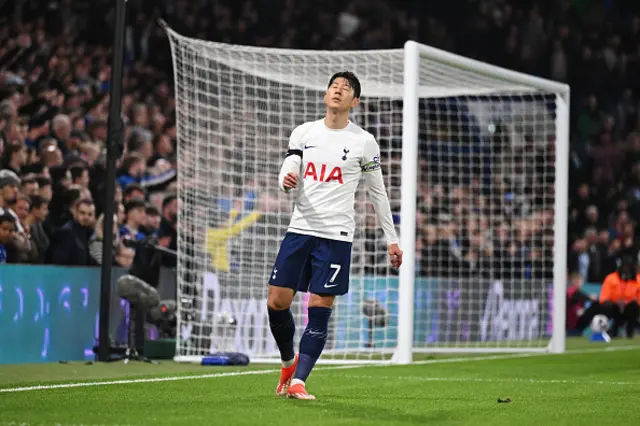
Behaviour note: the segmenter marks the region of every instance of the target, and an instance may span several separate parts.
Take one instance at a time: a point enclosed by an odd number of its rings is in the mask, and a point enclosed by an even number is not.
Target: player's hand
[[[283,185],[286,190],[290,190],[296,187],[297,187],[298,181],[297,173],[291,172],[285,176],[283,181]]]
[[[402,251],[397,243],[393,243],[388,245],[388,251],[391,263],[394,268],[399,268],[402,263],[403,252]]]

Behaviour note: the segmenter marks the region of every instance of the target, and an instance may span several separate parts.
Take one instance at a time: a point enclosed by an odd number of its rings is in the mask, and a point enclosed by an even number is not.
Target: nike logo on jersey
[[[311,146],[305,145],[304,149],[306,150],[309,149],[317,147],[315,146]]]
[[[330,285],[327,283],[325,283],[324,286],[324,288],[332,288],[337,286],[340,284],[334,284]]]

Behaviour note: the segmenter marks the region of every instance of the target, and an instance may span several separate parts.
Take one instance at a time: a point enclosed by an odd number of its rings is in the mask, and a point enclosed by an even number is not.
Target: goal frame
[[[414,353],[500,353],[539,352],[561,353],[565,351],[565,332],[566,256],[568,195],[569,123],[570,89],[568,85],[518,72],[486,63],[412,41],[407,41],[403,46],[404,63],[402,96],[397,98],[403,100],[401,169],[400,224],[400,245],[405,254],[404,263],[399,272],[398,292],[397,342],[395,347],[372,350],[372,354],[391,355],[390,359],[320,359],[319,364],[412,364]],[[469,93],[426,93],[420,86],[420,63],[422,59],[467,71],[507,83],[511,90],[534,93],[538,90],[545,93],[555,94],[555,135],[554,238],[552,320],[552,334],[547,347],[414,347],[414,321],[416,249],[416,198],[418,179],[419,99],[449,96],[463,96]],[[178,362],[202,363],[203,355],[175,355],[174,360]],[[508,89],[483,89],[482,94],[495,95],[506,94]],[[280,362],[275,358],[254,358],[251,362],[262,363]],[[184,38],[164,24],[164,29],[173,37]],[[176,70],[175,46],[172,39],[171,46],[173,63]],[[179,318],[181,308],[178,304]]]
[[[404,44],[404,83],[402,137],[401,210],[400,237],[401,247],[406,254],[403,265],[400,269],[399,284],[398,343],[391,361],[396,364],[411,364],[414,352],[433,353],[473,353],[540,352],[561,353],[565,352],[566,324],[566,253],[567,231],[568,189],[569,120],[570,87],[565,84],[510,70],[415,42],[410,40]],[[419,85],[420,63],[421,58],[500,79],[513,84],[519,84],[542,91],[556,94],[556,110],[555,121],[556,135],[554,217],[554,246],[552,336],[546,348],[525,347],[511,348],[455,348],[437,347],[413,348],[414,322],[416,215],[416,199],[418,176],[418,138],[420,89]]]

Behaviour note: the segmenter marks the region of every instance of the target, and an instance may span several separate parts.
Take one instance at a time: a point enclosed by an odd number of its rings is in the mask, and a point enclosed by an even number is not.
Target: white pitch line
[[[558,354],[545,353],[541,352],[529,353],[522,353],[499,355],[489,355],[470,357],[471,356],[463,357],[437,358],[435,359],[414,361],[409,365],[420,365],[439,364],[454,363],[470,361],[486,361],[536,357],[561,356],[575,354],[581,354],[622,351],[635,350],[640,349],[640,345],[631,345],[629,346],[592,348],[579,350],[570,350],[564,353]],[[402,366],[398,364],[394,364],[389,361],[377,364],[359,365],[345,365],[328,368],[322,368],[322,370],[334,370],[369,367],[385,367]],[[314,371],[321,370],[316,368]]]
[[[258,370],[234,372],[227,372],[185,376],[174,376],[138,379],[129,379],[108,381],[67,383],[48,385],[40,385],[11,388],[1,388],[0,393],[6,393],[58,389],[62,389],[82,387],[89,387],[113,385],[161,382],[205,379],[220,377],[227,377],[251,375],[258,375],[276,373],[280,371],[279,369],[272,369],[268,370]]]
[[[12,393],[44,390],[63,389],[115,385],[148,383],[205,379],[227,377],[271,374],[278,373],[281,369],[269,369],[267,370],[258,370],[216,373],[195,375],[162,377],[91,382],[85,382],[67,383],[47,385],[39,385],[9,388],[0,388],[0,393]],[[512,354],[470,357],[445,358],[420,361],[417,361],[410,365],[421,365],[479,361],[492,360],[501,360],[540,356],[549,356],[553,354],[535,353],[521,353],[519,354]],[[611,347],[588,349],[573,351],[568,351],[563,354],[556,354],[561,355],[579,354],[608,351],[611,352],[633,350],[640,348],[640,346],[624,346],[620,347]],[[386,366],[387,367],[396,365],[397,364],[383,364],[351,365],[332,367],[327,367],[314,369],[314,371],[321,371],[328,372],[335,370],[380,367]]]
[[[543,384],[557,384],[580,385],[624,385],[635,386],[640,385],[640,382],[620,381],[585,381],[575,380],[553,379],[545,379],[505,378],[496,379],[486,378],[479,378],[431,377],[409,376],[386,376],[364,375],[352,375],[350,374],[346,376],[353,379],[365,380],[370,379],[401,380],[427,382],[457,382],[502,383],[520,383]]]

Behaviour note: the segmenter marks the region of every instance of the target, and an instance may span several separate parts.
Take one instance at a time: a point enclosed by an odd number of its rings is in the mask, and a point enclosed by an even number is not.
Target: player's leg
[[[633,301],[625,305],[623,313],[624,319],[626,323],[626,334],[627,338],[633,338],[636,326],[638,321],[638,317],[640,313],[640,307],[636,301]]]
[[[294,289],[269,285],[269,291],[267,305],[270,329],[280,351],[283,367],[289,367],[294,364],[295,353],[294,350],[293,338],[295,333],[295,325],[293,316],[290,309],[295,293]]]
[[[310,285],[310,296],[308,308],[308,323],[300,342],[300,348],[297,368],[289,389],[289,396],[298,399],[316,399],[311,395],[306,392],[306,382],[324,348],[328,335],[328,327],[334,301],[336,296],[346,294],[348,290],[351,248],[351,243],[323,239],[319,239],[319,243],[312,254],[312,275]]]
[[[269,291],[267,305],[270,329],[280,352],[282,363],[282,369],[276,392],[280,396],[285,396],[295,369],[297,360],[295,356],[293,339],[295,334],[295,323],[290,308],[292,301],[301,279],[309,281],[310,269],[306,265],[312,245],[309,237],[291,233],[287,233],[282,243],[273,269],[269,279]]]
[[[312,293],[309,298],[308,313],[308,322],[300,342],[300,347],[297,367],[289,388],[289,396],[293,398],[302,399],[315,399],[315,397],[307,393],[305,386],[306,381],[320,356],[324,348],[328,335],[328,325],[335,296],[333,295],[321,295]]]

